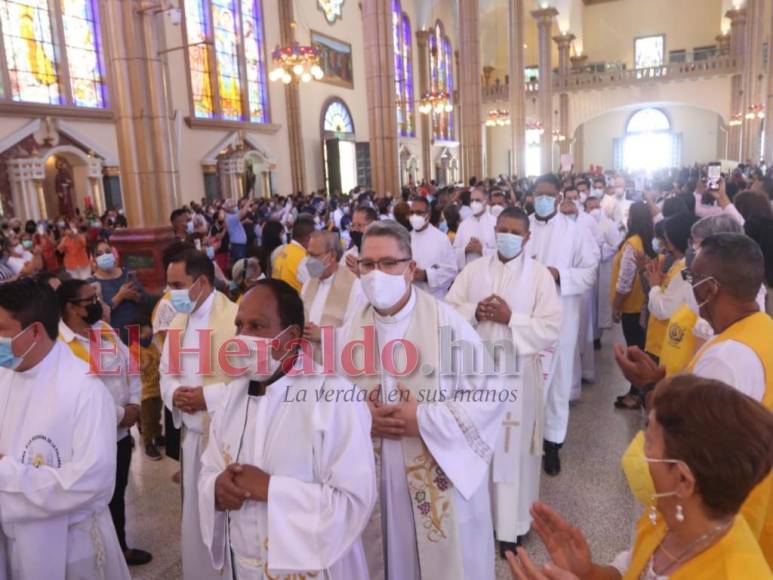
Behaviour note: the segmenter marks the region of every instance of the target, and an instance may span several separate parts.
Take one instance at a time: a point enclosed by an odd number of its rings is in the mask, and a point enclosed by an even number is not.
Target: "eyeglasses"
[[[82,305],[86,305],[98,303],[98,297],[99,296],[95,295],[90,297],[70,300],[70,304],[71,303]]]
[[[357,263],[361,274],[366,274],[371,272],[376,268],[385,273],[395,273],[399,263],[410,262],[412,258],[383,258],[379,260],[363,259],[358,260]]]
[[[715,279],[714,276],[701,274],[697,274],[687,268],[681,270],[681,276],[684,281],[693,286],[705,280],[710,279]]]

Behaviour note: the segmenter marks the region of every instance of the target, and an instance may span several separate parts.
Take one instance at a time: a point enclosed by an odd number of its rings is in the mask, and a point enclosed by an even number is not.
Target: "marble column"
[[[482,156],[483,152],[482,135],[481,88],[481,75],[479,29],[479,0],[459,0],[460,48],[459,49],[461,81],[459,85],[460,93],[461,142],[462,179],[466,182],[475,175],[479,180],[483,177]]]
[[[416,33],[417,38],[418,58],[418,90],[415,94],[422,95],[429,91],[429,64],[428,39],[431,32],[428,30],[421,30]],[[430,151],[431,141],[431,131],[430,131],[432,115],[418,112],[420,127],[420,141],[422,178],[428,182],[432,179]]]
[[[526,174],[525,158],[526,154],[526,114],[525,110],[526,100],[524,81],[524,29],[525,23],[524,0],[509,0],[509,97],[511,125],[511,173],[523,178]]]
[[[569,94],[565,92],[561,92],[559,96],[559,132],[564,137],[564,141],[559,141],[559,150],[561,154],[568,154],[570,151],[570,145],[569,100]],[[558,74],[562,77],[569,74],[571,65],[570,58],[570,51],[572,43],[576,37],[570,33],[566,33],[553,37],[558,47]]]
[[[770,28],[771,34],[768,46],[767,81],[767,87],[765,103],[766,106],[765,113],[766,114],[764,128],[765,141],[764,160],[769,167],[773,162],[773,10],[771,10],[771,17]]]
[[[306,193],[305,182],[305,168],[303,150],[303,142],[299,95],[299,85],[296,81],[285,85],[286,118],[290,155],[290,164],[292,188],[294,192],[301,191]],[[280,0],[278,4],[280,25],[280,42],[282,46],[289,46],[295,39],[295,30],[293,25],[294,17],[293,2]]]
[[[547,173],[553,171],[552,139],[553,123],[552,90],[551,35],[553,22],[558,13],[555,8],[550,7],[531,12],[537,22],[538,32],[539,78],[538,110],[539,114],[539,120],[542,124],[544,129],[540,142],[541,162],[541,173]]]
[[[762,18],[763,7],[760,0],[746,0],[746,38],[743,61],[743,111],[745,115],[751,106],[763,102],[758,93],[760,86],[757,77],[762,68],[758,66],[762,53],[762,40],[759,28]],[[743,160],[754,163],[758,161],[759,155],[759,136],[760,122],[756,116],[750,119],[744,118],[743,123],[742,144]]]
[[[362,13],[364,32],[364,43],[367,103],[370,134],[370,148],[372,187],[378,194],[390,193],[396,196],[399,192],[398,132],[395,105],[395,82],[393,37],[391,4],[390,0],[362,0]]]
[[[746,41],[746,10],[742,8],[728,11],[725,16],[731,20],[730,43],[730,51],[742,71],[732,76],[731,81],[731,117],[738,114],[742,116],[745,112],[744,107],[744,60]],[[743,157],[741,147],[742,143],[743,121],[742,117],[742,124],[728,127],[728,156],[732,159],[741,161]]]

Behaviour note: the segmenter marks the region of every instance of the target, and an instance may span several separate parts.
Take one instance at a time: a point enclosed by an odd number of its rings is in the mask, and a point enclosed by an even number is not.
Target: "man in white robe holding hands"
[[[598,246],[588,229],[582,227],[558,211],[560,200],[560,182],[553,174],[547,174],[536,180],[534,197],[535,212],[530,218],[530,239],[525,249],[528,256],[537,260],[551,272],[561,299],[563,310],[558,344],[554,355],[546,365],[549,369],[546,395],[543,466],[547,475],[555,476],[561,471],[559,450],[565,439],[568,425],[570,395],[574,381],[579,379],[579,353],[576,349],[580,327],[581,303],[584,295],[595,283],[600,255]]]
[[[429,222],[431,210],[429,201],[423,197],[416,197],[411,201],[409,220],[413,229],[410,234],[412,250],[417,266],[414,270],[413,282],[420,288],[438,299],[443,299],[458,272],[456,256],[448,236]]]
[[[339,335],[344,371],[360,387],[377,396],[370,402],[378,481],[379,500],[363,538],[371,577],[393,580],[470,579],[493,580],[494,571],[492,526],[487,474],[509,393],[498,390],[481,370],[494,367],[478,334],[454,309],[411,284],[417,266],[411,251],[411,239],[404,227],[390,220],[372,224],[365,232],[359,264],[360,281],[368,302],[352,314]]]
[[[309,353],[298,352],[297,344],[304,327],[303,303],[295,290],[282,280],[260,280],[240,303],[236,319],[237,336],[234,340],[241,350],[242,357],[230,356],[236,362],[229,372],[246,373],[229,384],[227,397],[215,414],[199,480],[199,505],[202,535],[215,569],[232,571],[239,580],[271,578],[286,574],[296,578],[318,574],[327,578],[344,579],[367,578],[367,567],[360,536],[372,512],[376,496],[373,451],[369,440],[370,418],[364,398],[352,400],[343,395],[358,392],[353,385],[335,376],[324,376],[320,367],[315,365]]]
[[[57,340],[59,318],[58,303],[51,287],[28,278],[0,285],[0,397],[3,418],[0,422],[0,578],[17,580],[92,579],[129,580],[129,574],[107,506],[113,494],[116,470],[116,409],[109,392],[97,377],[89,374],[89,365],[76,357],[65,344]]]
[[[540,351],[556,344],[561,320],[561,303],[550,271],[521,251],[529,238],[529,218],[520,208],[507,208],[499,216],[496,226],[497,254],[471,262],[459,275],[447,296],[447,301],[476,329],[491,350],[500,373],[509,360],[517,361],[517,376],[506,378],[506,387],[518,386],[519,399],[514,403],[509,403],[495,452],[492,467],[494,522],[501,555],[510,550],[514,552],[531,525],[530,506],[539,499],[540,463],[542,451],[543,395],[543,375],[539,358]]]

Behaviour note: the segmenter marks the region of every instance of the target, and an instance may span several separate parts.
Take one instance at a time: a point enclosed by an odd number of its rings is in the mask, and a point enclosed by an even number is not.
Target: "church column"
[[[570,129],[569,116],[569,94],[565,92],[561,92],[559,96],[559,132],[564,138],[563,142],[559,140],[560,154],[568,154],[570,151],[570,146],[571,142],[569,133]],[[563,76],[569,74],[570,70],[570,50],[572,43],[576,37],[570,33],[566,33],[552,38],[558,46],[558,75]]]
[[[286,118],[290,153],[291,180],[293,191],[306,192],[305,181],[305,170],[299,96],[299,85],[296,81],[285,85]],[[280,41],[282,46],[288,46],[295,41],[294,10],[292,2],[280,0],[278,4],[280,25]]]
[[[552,120],[553,113],[552,108],[552,58],[550,41],[553,22],[559,12],[554,8],[550,7],[532,12],[532,16],[537,20],[538,32],[539,78],[539,88],[538,103],[539,119],[543,126],[544,131],[541,137],[540,145],[541,159],[541,173],[547,173],[553,170],[552,163],[553,159],[552,150],[553,143],[552,136],[553,125]]]
[[[103,175],[102,162],[96,158],[90,155],[88,165],[88,170],[89,194],[91,198],[94,209],[97,215],[102,215],[105,210],[105,203],[102,179]]]
[[[740,72],[731,77],[731,117],[735,115],[741,115],[741,124],[736,126],[730,126],[728,132],[728,155],[731,159],[742,160],[741,144],[744,116],[743,82],[744,74]],[[728,11],[725,16],[731,20],[731,30],[730,35],[731,43],[730,48],[732,56],[736,59],[737,66],[745,69],[744,58],[746,39],[746,9],[741,8]]]
[[[472,176],[482,179],[482,155],[481,76],[479,30],[479,0],[459,0],[459,18],[460,40],[459,46],[461,82],[459,86],[460,94],[461,144],[462,177],[465,182]]]
[[[396,196],[399,192],[399,164],[397,156],[398,134],[395,106],[395,87],[394,54],[391,5],[390,0],[362,0],[362,6],[367,99],[370,135],[370,147],[372,187],[379,195],[388,192]]]
[[[526,176],[525,158],[526,152],[526,121],[525,104],[526,98],[524,84],[524,0],[509,0],[509,92],[511,127],[511,157],[512,163],[511,172],[519,177]]]
[[[429,91],[429,65],[428,42],[430,31],[426,30],[421,30],[416,33],[417,39],[419,84],[417,94],[422,95]],[[432,179],[430,151],[430,143],[431,139],[430,134],[431,114],[424,114],[419,112],[421,153],[422,163],[421,167],[423,179],[428,182]]]
[[[765,143],[764,160],[769,167],[773,161],[773,10],[771,10],[770,34],[768,42],[767,84],[767,89],[765,103],[765,126],[764,124]]]

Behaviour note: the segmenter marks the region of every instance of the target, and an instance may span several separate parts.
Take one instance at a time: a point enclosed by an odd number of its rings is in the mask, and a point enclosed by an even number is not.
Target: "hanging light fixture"
[[[746,120],[753,120],[756,118],[761,119],[765,119],[765,106],[762,104],[755,104],[749,106],[746,115]]]
[[[511,125],[510,115],[509,111],[503,110],[492,110],[488,112],[488,117],[486,121],[485,120],[485,125],[489,127]]]
[[[741,113],[736,113],[738,114],[733,114],[730,118],[728,125],[732,127],[740,126],[742,124],[743,116]]]
[[[562,142],[566,140],[566,136],[561,133],[557,130],[553,130],[552,136],[553,142]]]
[[[271,81],[281,81],[287,85],[294,80],[306,83],[312,80],[321,80],[324,74],[320,66],[320,58],[319,51],[314,47],[301,45],[294,41],[291,45],[282,47],[277,46],[272,53],[272,58],[274,67],[269,76]]]
[[[532,130],[537,131],[539,135],[544,134],[544,128],[543,124],[539,121],[526,121],[526,130]]]
[[[454,109],[448,93],[444,91],[440,91],[438,92],[425,92],[419,102],[419,112],[423,114],[428,114],[432,112],[437,113],[450,112]]]

